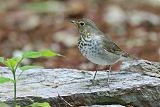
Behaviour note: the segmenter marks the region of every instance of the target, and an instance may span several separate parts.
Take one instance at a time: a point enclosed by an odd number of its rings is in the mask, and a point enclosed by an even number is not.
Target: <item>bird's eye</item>
[[[86,24],[84,22],[80,22],[80,25],[83,26]]]

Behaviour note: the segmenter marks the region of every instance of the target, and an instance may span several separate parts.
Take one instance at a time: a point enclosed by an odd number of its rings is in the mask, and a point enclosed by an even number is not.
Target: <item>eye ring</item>
[[[82,26],[84,26],[86,24],[83,22],[78,23]]]

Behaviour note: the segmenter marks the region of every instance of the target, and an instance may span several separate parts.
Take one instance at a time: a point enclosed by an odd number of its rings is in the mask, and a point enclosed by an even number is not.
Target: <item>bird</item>
[[[113,41],[109,36],[108,34],[105,35],[96,25],[92,20],[85,18],[81,18],[83,19],[74,19],[70,21],[77,26],[79,34],[78,45],[78,47],[82,55],[90,61],[95,64],[98,65],[108,66],[109,68],[108,73],[108,77],[107,82],[109,85],[109,77],[111,70],[112,65],[119,61],[137,60],[138,58],[129,54],[125,52],[117,45]],[[95,80],[97,72],[97,69],[96,72],[94,74],[93,80]]]

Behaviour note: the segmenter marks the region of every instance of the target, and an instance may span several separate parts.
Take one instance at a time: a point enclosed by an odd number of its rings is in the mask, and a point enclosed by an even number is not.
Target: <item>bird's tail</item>
[[[122,59],[121,57],[122,61],[126,61],[137,60],[142,60],[139,58],[134,56],[127,53],[123,53],[125,54],[122,54]]]

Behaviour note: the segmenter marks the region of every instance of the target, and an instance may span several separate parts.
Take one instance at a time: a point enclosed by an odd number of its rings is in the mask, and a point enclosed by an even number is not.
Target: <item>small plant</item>
[[[0,77],[0,84],[8,82],[12,82],[14,86],[14,107],[16,107],[16,85],[17,81],[21,75],[25,70],[27,70],[35,68],[43,68],[40,66],[21,66],[21,62],[25,59],[30,58],[48,57],[57,56],[62,56],[59,54],[57,54],[49,50],[45,50],[43,51],[36,52],[34,51],[25,52],[21,55],[23,56],[18,57],[14,57],[9,59],[5,59],[4,57],[0,57],[0,63],[4,64],[5,66],[9,68],[12,73],[13,77],[13,79],[1,76]],[[21,73],[17,76],[16,77],[16,72],[18,68],[22,70]]]
[[[50,103],[44,102],[42,103],[34,103],[28,106],[31,107],[52,107],[48,104]]]

